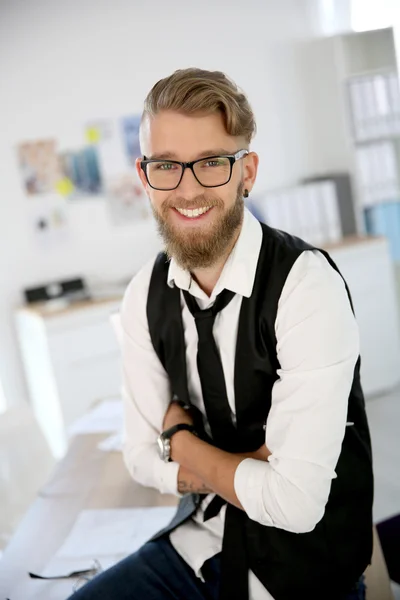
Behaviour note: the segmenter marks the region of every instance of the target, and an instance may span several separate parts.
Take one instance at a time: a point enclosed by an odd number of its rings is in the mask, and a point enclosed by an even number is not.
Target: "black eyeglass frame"
[[[188,162],[183,162],[174,160],[162,159],[148,159],[144,156],[142,161],[140,163],[141,168],[145,174],[147,182],[151,188],[160,191],[172,191],[178,188],[182,180],[186,168],[189,168],[192,172],[196,180],[202,187],[209,188],[221,187],[222,186],[228,184],[232,176],[233,167],[236,162],[249,154],[249,151],[245,149],[241,149],[234,154],[220,155],[211,156],[198,159]],[[230,165],[230,172],[228,180],[222,184],[214,185],[205,185],[200,182],[194,170],[194,165],[199,162],[206,161],[217,158],[225,158],[229,159]],[[181,176],[176,186],[172,188],[159,188],[155,187],[150,183],[147,171],[147,165],[151,163],[158,163],[160,162],[171,163],[180,165],[182,168]]]

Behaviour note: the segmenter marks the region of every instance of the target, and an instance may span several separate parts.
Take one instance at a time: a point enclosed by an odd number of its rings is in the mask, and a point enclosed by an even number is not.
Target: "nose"
[[[181,182],[176,191],[180,195],[187,199],[194,198],[204,193],[204,188],[199,183],[195,177],[194,174],[190,168],[186,168],[183,175]]]

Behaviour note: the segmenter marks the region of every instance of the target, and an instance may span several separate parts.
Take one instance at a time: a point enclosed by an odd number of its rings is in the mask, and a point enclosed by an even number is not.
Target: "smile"
[[[189,218],[195,218],[200,216],[204,214],[209,211],[212,207],[204,207],[196,209],[184,209],[175,207],[178,212],[182,215]]]

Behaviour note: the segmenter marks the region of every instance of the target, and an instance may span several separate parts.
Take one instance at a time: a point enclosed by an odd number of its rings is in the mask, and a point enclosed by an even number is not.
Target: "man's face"
[[[170,191],[161,191],[153,189],[148,183],[138,161],[137,168],[143,184],[150,199],[154,215],[166,246],[167,253],[175,258],[181,266],[189,270],[211,266],[227,252],[229,252],[237,236],[243,217],[243,188],[251,189],[255,176],[257,165],[252,165],[255,159],[250,155],[250,162],[247,157],[236,162],[233,167],[231,179],[227,184],[211,188],[203,187],[196,179],[191,169],[186,169],[178,188]],[[193,115],[189,116],[173,111],[164,111],[152,118],[147,118],[143,124],[141,132],[142,151],[146,158],[165,159],[187,162],[201,158],[226,154],[234,154],[247,146],[244,139],[232,136],[226,132],[221,113]]]

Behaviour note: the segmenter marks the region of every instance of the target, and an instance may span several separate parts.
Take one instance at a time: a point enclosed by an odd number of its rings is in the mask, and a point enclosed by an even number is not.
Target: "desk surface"
[[[55,553],[70,531],[79,512],[85,508],[112,508],[119,507],[175,505],[178,499],[174,496],[162,495],[154,490],[140,486],[131,479],[123,463],[122,454],[118,452],[107,453],[97,449],[97,443],[109,434],[94,434],[75,437],[66,456],[59,464],[50,480],[42,489],[39,495],[27,513],[8,546],[0,563],[0,600],[65,600],[71,595],[74,579],[60,580],[33,580],[27,575],[28,570],[40,572]],[[393,600],[386,569],[376,531],[374,529],[374,567],[366,570],[367,586],[367,600]]]
[[[73,579],[63,580],[35,580],[28,577],[27,570],[40,571],[52,557],[68,534],[79,512],[85,508],[111,508],[120,507],[173,505],[178,502],[175,496],[163,495],[154,490],[140,486],[131,479],[123,463],[122,454],[118,452],[104,452],[97,449],[97,443],[108,435],[93,434],[75,437],[66,456],[59,464],[50,480],[42,489],[39,495],[25,516],[7,548],[0,563],[0,600],[64,600],[72,593]]]

